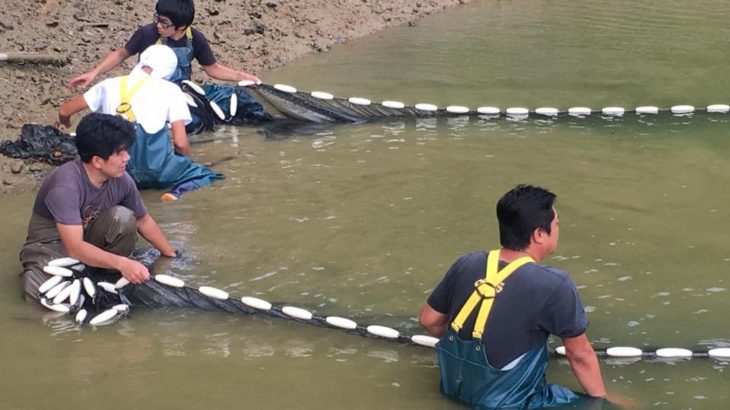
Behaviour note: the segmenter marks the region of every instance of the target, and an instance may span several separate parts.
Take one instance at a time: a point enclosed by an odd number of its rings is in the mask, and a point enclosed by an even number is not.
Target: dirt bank
[[[0,53],[19,52],[40,54],[58,59],[59,64],[45,64],[0,62],[0,94],[4,98],[0,107],[0,139],[16,139],[24,123],[52,124],[59,104],[76,92],[65,87],[68,79],[89,69],[111,50],[124,44],[133,31],[139,26],[151,22],[155,2],[148,0],[4,0],[0,12]],[[220,62],[256,74],[265,80],[266,73],[308,53],[325,52],[333,45],[376,32],[390,26],[415,23],[420,19],[435,12],[469,2],[464,0],[197,0],[195,26],[206,34]],[[41,163],[17,160],[0,155],[0,196],[34,189],[51,167]],[[119,75],[130,71],[134,59],[130,59],[108,75]],[[196,71],[193,79],[205,80],[206,74]]]

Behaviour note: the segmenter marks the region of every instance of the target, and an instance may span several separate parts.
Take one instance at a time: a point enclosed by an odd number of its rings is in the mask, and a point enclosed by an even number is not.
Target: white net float
[[[708,351],[708,355],[713,358],[722,359],[730,359],[730,348],[714,348],[716,349],[711,349]]]
[[[357,323],[349,319],[335,316],[328,316],[325,320],[328,324],[334,327],[350,330],[353,330],[357,328]]]
[[[465,106],[447,106],[446,109],[447,112],[457,114],[465,114],[469,112],[469,108]]]
[[[252,297],[242,297],[241,302],[249,306],[260,310],[267,311],[272,308],[272,304],[267,301],[258,298]]]
[[[129,305],[125,304],[118,304],[111,307],[121,313],[124,313],[129,311]]]
[[[63,280],[63,276],[50,276],[52,277],[47,280],[38,288],[38,292],[42,294],[46,292],[57,285]]]
[[[129,280],[123,277],[121,277],[115,284],[115,289],[120,289],[129,284],[130,283]]]
[[[438,343],[439,339],[431,336],[423,335],[414,335],[411,337],[411,341],[419,345],[433,348]]]
[[[116,294],[118,293],[115,288],[114,284],[108,283],[110,282],[101,281],[97,283],[97,287],[101,288],[106,291],[110,293]]]
[[[197,104],[192,97],[192,96],[186,93],[184,93],[184,95],[187,105],[197,108],[198,106]]]
[[[611,357],[637,357],[642,355],[642,350],[634,347],[611,347],[606,350],[606,354]]]
[[[535,113],[539,115],[548,116],[558,116],[559,112],[560,111],[556,108],[548,107],[542,107],[535,109]]]
[[[635,108],[635,112],[638,114],[658,114],[659,110],[659,108],[655,106],[640,106]]]
[[[623,116],[626,110],[622,107],[604,107],[602,110],[602,114],[606,116]]]
[[[331,94],[326,92],[318,91],[311,91],[311,96],[318,99],[327,100],[333,100],[334,96]]]
[[[225,115],[221,108],[218,104],[213,101],[209,101],[209,103],[213,111],[217,117],[221,120],[225,120]]]
[[[730,111],[730,105],[722,104],[714,104],[706,107],[707,112],[714,113],[726,113]]]
[[[249,80],[242,80],[238,82],[237,85],[243,87],[249,87],[249,86],[257,84],[255,81]]]
[[[371,325],[366,328],[367,332],[373,335],[386,338],[394,339],[398,338],[399,334],[397,330],[387,327],[378,325]]]
[[[480,114],[491,115],[498,115],[502,112],[501,111],[498,107],[483,106],[477,108],[477,112]]]
[[[193,82],[189,80],[184,80],[181,82],[185,84],[196,93],[202,96],[206,96],[205,92],[200,86]]]
[[[43,267],[43,271],[46,273],[53,275],[65,277],[72,277],[74,272],[67,268],[59,266],[54,266],[48,265]]]
[[[591,108],[587,107],[572,107],[568,109],[568,114],[572,116],[587,116],[591,114],[592,112]]]
[[[85,265],[81,263],[71,266],[71,269],[74,270],[79,271],[83,271],[86,267],[86,265]]]
[[[71,282],[69,281],[62,281],[62,282],[53,287],[45,293],[45,297],[50,300],[54,298],[64,289],[69,286],[70,286]]]
[[[48,302],[46,298],[41,298],[40,303],[45,307],[50,310],[61,313],[68,313],[70,310],[69,306],[62,304],[53,304]]]
[[[520,107],[510,107],[505,110],[505,113],[509,116],[513,116],[521,117],[528,116],[529,112],[530,111],[526,108]]]
[[[92,280],[85,276],[82,280],[82,284],[85,291],[87,295],[93,299],[96,293],[96,287],[94,284]]]
[[[676,105],[671,107],[671,112],[674,114],[682,114],[691,113],[695,110],[694,106],[688,105]]]
[[[361,105],[366,106],[371,104],[371,101],[368,99],[356,97],[351,97],[347,100],[351,103],[357,105]]]
[[[314,315],[310,312],[301,308],[290,306],[286,306],[282,308],[282,312],[287,315],[293,318],[304,320],[311,320]]]
[[[288,93],[295,93],[298,91],[295,87],[283,84],[276,84],[275,83],[274,88],[280,91]]]
[[[81,309],[76,313],[75,317],[75,321],[80,324],[82,324],[86,318],[88,314],[88,313],[86,309]]]
[[[659,348],[655,353],[657,357],[666,358],[681,358],[692,357],[693,353],[691,350],[682,348]]]
[[[238,99],[237,95],[234,91],[230,96],[229,103],[229,113],[231,117],[235,117],[236,113],[237,113],[238,103]]]
[[[81,295],[81,280],[79,279],[75,279],[71,285],[69,287],[70,291],[69,296],[69,302],[71,305],[75,305]]]
[[[96,326],[107,324],[118,315],[121,313],[118,310],[113,308],[110,308],[101,313],[97,315],[89,321],[89,325]]]
[[[213,287],[207,286],[202,286],[198,288],[200,293],[213,299],[226,300],[229,298],[228,292]]]
[[[565,346],[560,346],[556,348],[555,349],[555,353],[562,356],[566,356],[566,350]]]
[[[168,286],[177,288],[181,288],[185,286],[185,282],[177,278],[168,275],[162,274],[155,275],[155,280],[160,283]]]
[[[387,108],[397,109],[401,109],[405,108],[405,104],[401,102],[395,101],[382,101],[381,105]]]
[[[425,103],[419,103],[414,106],[415,109],[423,111],[429,111],[429,112],[438,110],[438,108],[436,105]]]
[[[80,263],[80,261],[70,257],[64,257],[62,258],[58,258],[50,261],[47,265],[50,266],[54,266],[67,267],[75,265]]]

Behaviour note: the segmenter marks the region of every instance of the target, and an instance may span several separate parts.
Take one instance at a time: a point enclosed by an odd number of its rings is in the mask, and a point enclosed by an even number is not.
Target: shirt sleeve
[[[56,223],[67,225],[82,225],[80,196],[75,188],[71,186],[56,186],[49,190],[45,198],[44,203]]]
[[[217,61],[214,55],[207,39],[202,32],[201,32],[193,28],[193,47],[194,57],[198,62],[202,66],[208,66],[216,63]]]
[[[186,125],[190,123],[192,119],[184,94],[178,86],[171,87],[170,104],[167,121],[170,123],[177,121],[184,120]]]
[[[92,112],[97,112],[102,110],[103,104],[106,98],[105,84],[106,84],[108,80],[105,80],[101,82],[96,84],[83,94],[83,97],[87,105]]]
[[[136,30],[127,42],[124,47],[130,55],[139,54],[156,41],[159,36],[156,31],[155,25],[145,25]],[[155,31],[152,34],[150,28]]]
[[[561,338],[570,338],[578,336],[585,332],[588,326],[588,321],[576,287],[572,280],[568,277],[565,277],[554,290],[548,299],[544,310],[544,314],[541,320],[540,327],[554,335]]]
[[[466,261],[469,255],[461,257],[454,262],[447,272],[428,298],[427,303],[435,310],[440,313],[448,314],[451,303],[451,298],[454,297],[454,292],[452,291],[454,279],[459,273]]]
[[[128,208],[133,211],[138,220],[145,216],[147,213],[147,209],[135,184],[132,178],[126,172],[122,178],[122,182],[126,191],[126,194],[123,199],[121,205]]]

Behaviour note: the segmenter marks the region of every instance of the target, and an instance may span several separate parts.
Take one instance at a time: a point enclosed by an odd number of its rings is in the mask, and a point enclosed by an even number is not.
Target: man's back
[[[518,268],[505,282],[504,289],[496,296],[483,338],[490,364],[496,368],[501,368],[539,344],[544,344],[550,333],[560,337],[573,337],[585,332],[588,324],[575,285],[566,273],[545,265],[531,263]],[[429,298],[428,303],[436,310],[447,315],[449,327],[459,311],[474,290],[474,282],[485,277],[486,269],[486,252],[475,252],[463,256],[456,261]],[[471,340],[476,311],[466,321],[459,333],[460,339]],[[500,269],[507,265],[500,261]]]

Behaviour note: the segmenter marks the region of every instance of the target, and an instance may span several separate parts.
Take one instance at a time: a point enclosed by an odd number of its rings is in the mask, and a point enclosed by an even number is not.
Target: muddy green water
[[[427,295],[454,259],[463,253],[499,244],[493,204],[503,192],[522,181],[545,186],[558,194],[562,242],[550,263],[573,274],[592,322],[588,333],[596,346],[685,347],[700,351],[730,345],[727,313],[730,261],[728,230],[730,169],[727,114],[637,116],[628,114],[620,119],[494,120],[479,118],[412,119],[279,130],[225,127],[200,139],[217,138],[217,142],[194,145],[193,154],[203,162],[234,156],[217,167],[228,179],[171,204],[158,203],[159,192],[144,193],[151,212],[186,257],[155,269],[185,278],[189,284],[220,286],[235,296],[251,295],[304,307],[323,315],[344,315],[364,323],[392,325],[407,334],[420,333],[415,317]],[[17,251],[23,241],[33,194],[3,199],[4,230],[0,248],[0,364],[0,398],[7,409],[90,408],[253,408],[460,409],[439,395],[437,365],[432,350],[353,336],[276,319],[176,310],[136,310],[130,319],[102,328],[77,327],[19,299]],[[473,106],[622,106],[726,103],[730,4],[719,1],[684,2],[618,0],[613,2],[479,1],[408,27],[390,30],[297,62],[265,79],[347,96]],[[647,359],[632,363],[601,361],[609,390],[635,400],[638,408],[711,409],[724,407],[729,395],[726,363],[705,359],[667,362]],[[548,375],[551,381],[579,388],[566,363],[554,359]]]

